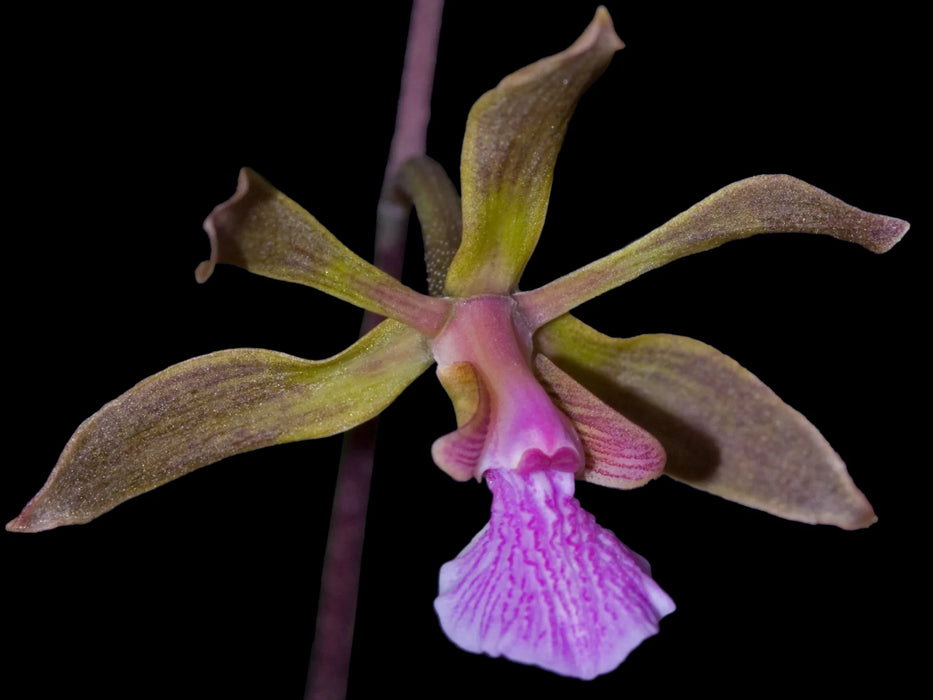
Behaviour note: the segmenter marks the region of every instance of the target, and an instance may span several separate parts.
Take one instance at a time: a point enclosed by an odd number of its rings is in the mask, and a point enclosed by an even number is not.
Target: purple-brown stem
[[[320,598],[305,697],[309,700],[344,700],[347,689],[367,507],[372,474],[377,418],[345,433],[323,568]],[[396,185],[396,171],[405,160],[424,153],[443,0],[414,0],[402,76],[397,118],[377,211],[375,251],[375,264],[396,278],[400,278],[411,202]],[[366,332],[378,323],[379,316],[366,312],[361,333]]]

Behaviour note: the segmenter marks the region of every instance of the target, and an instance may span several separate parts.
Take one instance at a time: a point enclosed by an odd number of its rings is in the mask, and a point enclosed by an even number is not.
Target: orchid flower
[[[646,335],[625,339],[608,338],[570,315],[571,309],[670,261],[756,234],[781,231],[827,234],[881,253],[893,246],[909,228],[905,221],[862,211],[786,174],[757,176],[729,185],[633,243],[545,286],[522,292],[517,286],[542,230],[557,155],[576,103],[623,45],[602,7],[589,27],[569,49],[517,71],[479,99],[468,116],[461,166],[462,201],[439,165],[425,157],[407,162],[400,176],[417,209],[425,240],[429,295],[417,293],[355,255],[307,212],[250,169],[241,170],[236,193],[206,218],[212,257],[197,268],[197,280],[205,282],[219,262],[237,265],[255,273],[310,286],[387,318],[374,329],[334,358],[314,362],[263,349],[229,349],[188,360],[146,379],[87,419],[71,438],[48,481],[7,529],[26,532],[88,522],[128,499],[225,457],[265,446],[338,434],[377,415],[432,364],[453,403],[457,428],[433,443],[432,460],[455,480],[484,480],[492,493],[491,520],[455,559],[442,566],[435,608],[446,635],[463,649],[537,665],[556,673],[587,679],[611,671],[675,609],[671,599],[650,576],[649,564],[596,522],[574,497],[575,479],[628,490],[664,474],[719,496],[789,519],[856,529],[876,520],[871,506],[850,478],[843,463],[815,427],[736,362],[699,341],[671,335]]]

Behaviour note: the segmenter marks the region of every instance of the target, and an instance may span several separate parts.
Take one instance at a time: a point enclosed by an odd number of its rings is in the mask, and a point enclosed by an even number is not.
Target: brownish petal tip
[[[52,513],[45,512],[37,506],[41,504],[41,492],[29,502],[18,516],[6,524],[5,528],[7,532],[28,533],[47,531],[68,523],[57,517]]]
[[[216,227],[214,222],[214,218],[218,213],[219,209],[229,204],[230,200],[229,201],[217,206],[204,221],[202,226],[209,239],[211,251],[209,259],[198,264],[195,271],[195,276],[196,280],[199,284],[203,284],[209,279],[212,274],[217,262],[217,240]]]
[[[851,498],[852,503],[850,512],[834,520],[829,521],[820,524],[826,524],[835,525],[846,530],[854,530],[867,528],[877,522],[878,518],[868,500],[859,492],[861,502],[856,498]]]
[[[883,253],[889,250],[902,239],[910,227],[909,222],[893,217],[881,216],[879,224],[872,232],[870,250],[877,253]]]
[[[195,276],[198,283],[204,283],[210,278],[218,261],[219,253],[218,229],[223,227],[225,223],[229,226],[237,215],[236,211],[237,205],[245,199],[250,186],[250,169],[243,168],[239,171],[236,192],[227,200],[215,206],[203,223],[203,229],[208,236],[211,248],[210,258],[200,263],[195,270]]]
[[[625,44],[620,38],[615,31],[613,22],[607,8],[601,5],[597,9],[593,21],[581,37],[579,41],[583,41],[593,34],[604,36],[618,50],[624,48]]]

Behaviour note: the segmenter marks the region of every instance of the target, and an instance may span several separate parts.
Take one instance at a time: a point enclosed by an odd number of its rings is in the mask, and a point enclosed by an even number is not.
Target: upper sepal
[[[447,274],[446,293],[453,296],[512,293],[536,244],[544,221],[556,159],[570,118],[579,98],[608,65],[613,54],[623,46],[613,28],[608,12],[601,6],[589,27],[571,47],[559,54],[538,61],[508,76],[476,102],[468,117],[461,162],[463,209],[463,240]]]
[[[405,323],[428,335],[436,333],[443,323],[450,305],[446,301],[417,293],[349,250],[310,214],[252,170],[244,167],[240,172],[236,191],[231,199],[217,206],[203,223],[211,242],[211,258],[197,266],[196,275],[199,282],[207,281],[217,263],[230,263],[269,277],[308,285],[373,312]]]
[[[433,362],[426,338],[415,330],[388,319],[344,352],[324,361],[310,361],[263,349],[226,350],[184,361],[146,379],[87,419],[72,436],[44,487],[6,528],[11,531],[32,532],[90,521],[124,501],[210,463],[264,446],[331,435],[348,429],[378,414]]]
[[[646,335],[622,340],[605,336],[567,314],[541,328],[535,336],[536,348],[596,395],[659,439],[667,454],[665,473],[696,487],[735,501],[785,518],[810,523],[832,524],[847,529],[866,527],[876,520],[872,507],[850,477],[843,462],[821,434],[805,417],[782,401],[773,391],[732,359],[699,341],[674,335]]]

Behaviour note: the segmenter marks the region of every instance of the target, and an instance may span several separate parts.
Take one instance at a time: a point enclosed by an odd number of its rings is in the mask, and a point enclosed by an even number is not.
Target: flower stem
[[[355,619],[360,568],[377,426],[377,418],[345,433],[324,562],[315,634],[305,695],[306,700],[343,700],[346,696]],[[411,157],[424,154],[443,0],[413,0],[396,123],[377,211],[375,253],[375,264],[395,277],[400,277],[411,202],[396,184],[398,166]],[[377,315],[367,312],[363,319],[362,334],[380,322]]]

